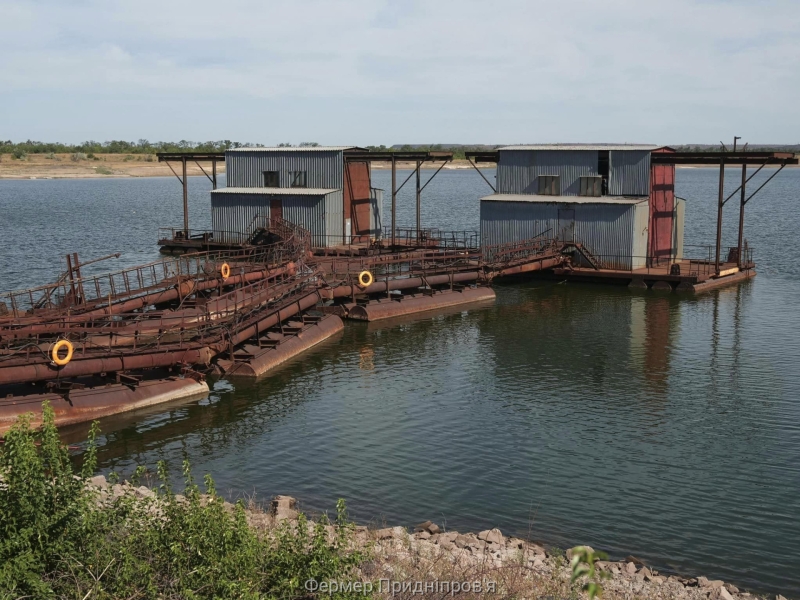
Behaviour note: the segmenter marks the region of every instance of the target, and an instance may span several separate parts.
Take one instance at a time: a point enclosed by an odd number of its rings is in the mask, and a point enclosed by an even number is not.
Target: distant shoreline
[[[9,154],[2,154],[0,158],[0,180],[73,179],[94,179],[156,177],[173,177],[174,175],[167,164],[145,159],[149,155],[136,154],[99,154],[94,158],[81,158],[75,161],[72,154],[32,154],[23,159],[17,159]],[[424,170],[438,169],[447,170],[471,170],[474,166],[464,159],[456,159],[442,165],[442,162],[426,162],[421,165]],[[192,162],[187,164],[187,176],[206,176],[199,166]],[[416,163],[408,161],[397,161],[397,168],[403,170],[411,170],[416,167]],[[388,162],[372,162],[372,168],[376,170],[389,170],[392,164]],[[677,169],[712,168],[719,168],[712,165],[679,165]],[[481,163],[476,166],[482,169],[495,169],[495,163]],[[222,176],[225,172],[225,164],[220,162],[217,166],[217,174]],[[210,177],[211,171],[210,164],[201,163]],[[789,168],[797,168],[797,165],[788,165]],[[777,168],[773,165],[765,168]]]

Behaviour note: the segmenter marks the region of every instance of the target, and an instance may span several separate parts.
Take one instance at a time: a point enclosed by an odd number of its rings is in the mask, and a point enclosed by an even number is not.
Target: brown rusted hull
[[[517,266],[506,268],[499,271],[498,276],[511,276],[550,269],[561,265],[564,261],[562,257],[554,257],[545,259],[537,260]]]
[[[352,306],[348,312],[348,318],[356,320],[372,321],[437,310],[455,306],[483,302],[493,302],[496,296],[493,289],[486,287],[470,288],[459,291],[452,291],[448,290],[434,293],[433,295],[419,295],[403,298],[399,300],[391,299],[383,299],[372,301],[366,304]]]
[[[749,270],[747,271],[741,271],[737,273],[719,278],[711,279],[701,283],[693,284],[691,291],[697,293],[701,293],[725,286],[744,281],[756,276],[756,270]]]
[[[308,326],[298,333],[287,338],[274,348],[261,349],[257,346],[245,345],[243,350],[252,352],[254,357],[246,361],[233,363],[226,360],[221,360],[217,363],[224,369],[226,375],[257,378],[264,375],[279,365],[321,343],[344,330],[344,325],[340,317],[333,315],[328,315],[318,322]]]
[[[166,379],[144,381],[133,389],[121,384],[94,387],[70,391],[68,401],[58,394],[54,393],[33,394],[28,396],[13,396],[0,399],[0,433],[5,432],[21,414],[34,412],[33,425],[41,425],[41,410],[43,401],[49,401],[55,412],[56,424],[60,426],[88,421],[103,417],[179,399],[200,398],[207,394],[209,389],[207,384],[190,378],[171,377]]]

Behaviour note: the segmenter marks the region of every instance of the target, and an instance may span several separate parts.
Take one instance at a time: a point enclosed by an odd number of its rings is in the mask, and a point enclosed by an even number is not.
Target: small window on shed
[[[263,171],[264,179],[264,187],[271,188],[276,188],[280,187],[279,182],[279,171]]]
[[[307,188],[306,171],[291,171],[290,174],[290,187],[295,188]]]
[[[602,176],[582,176],[580,179],[580,187],[579,196],[601,196],[602,190]]]
[[[553,195],[557,196],[561,195],[560,182],[560,176],[554,175],[540,175],[538,178],[538,195]]]

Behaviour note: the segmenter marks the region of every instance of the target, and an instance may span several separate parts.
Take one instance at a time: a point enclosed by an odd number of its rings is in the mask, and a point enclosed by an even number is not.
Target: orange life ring
[[[364,288],[368,287],[374,282],[374,278],[372,274],[367,270],[360,272],[358,277],[358,281],[360,286]]]
[[[61,339],[53,345],[50,352],[53,363],[59,366],[64,366],[70,362],[74,352],[74,346],[69,340]],[[67,348],[67,353],[63,359],[59,355],[59,351],[63,348]]]
[[[220,269],[220,273],[224,281],[230,277],[230,271],[231,273],[230,267],[227,263],[223,263]]]

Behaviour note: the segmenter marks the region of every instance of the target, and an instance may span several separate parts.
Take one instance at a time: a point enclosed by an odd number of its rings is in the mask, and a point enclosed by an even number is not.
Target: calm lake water
[[[409,525],[428,519],[461,531],[494,527],[562,548],[585,542],[620,559],[629,554],[680,573],[721,578],[749,588],[800,596],[800,376],[800,263],[786,261],[797,240],[800,169],[786,169],[748,207],[746,236],[754,249],[760,275],[749,283],[694,298],[636,292],[612,287],[544,282],[498,286],[497,305],[382,326],[349,323],[343,334],[255,384],[217,382],[208,399],[103,421],[101,468],[129,474],[135,466],[166,459],[177,474],[184,456],[190,459],[197,473],[211,472],[221,489],[232,494],[295,495],[309,511],[331,510],[342,496],[356,521]],[[63,254],[77,249],[83,260],[120,250],[122,259],[105,263],[104,271],[157,258],[157,227],[181,224],[180,187],[174,179],[0,181],[1,290],[51,281],[63,270]],[[448,229],[478,229],[478,198],[490,190],[473,171],[442,171],[424,193],[423,224]],[[717,170],[680,169],[677,181],[680,196],[688,198],[686,244],[713,244]],[[209,226],[208,181],[191,180],[191,227]],[[413,224],[413,192],[400,193],[398,223]],[[724,244],[735,243],[738,206],[730,201]],[[375,171],[374,185],[389,189],[389,171]],[[736,187],[740,172],[731,169],[729,191]]]

